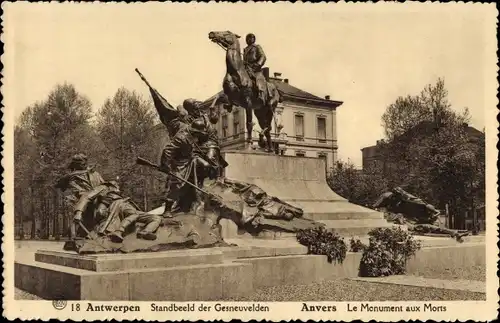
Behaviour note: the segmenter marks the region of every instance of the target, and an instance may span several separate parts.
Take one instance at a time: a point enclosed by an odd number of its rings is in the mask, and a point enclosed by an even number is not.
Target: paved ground
[[[15,292],[14,299],[19,300],[41,300],[43,299],[39,297],[26,292],[17,288],[15,288]]]
[[[431,300],[435,301],[458,300],[485,300],[487,296],[483,293],[455,290],[408,286],[393,284],[384,284],[372,282],[357,281],[346,279],[341,279],[306,285],[299,285],[279,286],[261,289],[256,291],[253,295],[243,298],[226,299],[225,301],[427,301]],[[16,288],[15,299],[34,300],[38,300],[39,298]]]
[[[486,300],[486,295],[482,293],[454,290],[407,286],[392,284],[384,284],[368,282],[355,281],[347,279],[341,279],[306,285],[278,286],[257,290],[251,297],[228,299],[228,301],[427,301],[431,300],[435,301],[456,300]]]
[[[426,277],[429,278],[445,279],[452,280],[466,280],[486,282],[486,266],[470,266],[466,268],[459,268],[455,267],[449,268],[425,268],[417,272],[414,272],[413,275]]]
[[[484,281],[462,280],[453,280],[429,278],[419,276],[403,275],[393,275],[395,276],[381,277],[375,277],[371,278],[365,277],[359,277],[353,278],[350,280],[386,284],[394,284],[406,286],[424,287],[454,290],[459,290],[482,293],[486,293],[486,285]]]

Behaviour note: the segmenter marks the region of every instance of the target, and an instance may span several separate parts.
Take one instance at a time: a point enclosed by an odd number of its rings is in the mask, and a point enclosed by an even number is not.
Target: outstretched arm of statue
[[[99,194],[103,192],[106,188],[105,186],[99,186],[93,190],[82,194],[77,202],[74,207],[74,222],[79,222],[82,220],[82,216],[83,212],[87,209],[89,203],[93,201]]]
[[[210,123],[213,124],[217,124],[218,121],[220,116],[220,111],[221,105],[217,105],[213,107],[210,107],[208,110],[208,118]]]
[[[258,58],[257,64],[259,68],[262,68],[264,65],[267,59],[265,54],[261,46],[260,45],[256,45],[257,50],[258,54],[257,56]]]

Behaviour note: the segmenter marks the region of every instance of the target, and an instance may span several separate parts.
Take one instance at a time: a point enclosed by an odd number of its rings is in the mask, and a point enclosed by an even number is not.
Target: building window
[[[325,170],[327,174],[328,172],[329,167],[328,164],[328,157],[327,153],[321,152],[319,153],[318,154],[318,158],[323,159],[325,162]]]
[[[233,137],[238,137],[239,133],[240,133],[240,129],[239,127],[240,123],[239,110],[234,110],[233,115]]]
[[[318,153],[318,158],[323,159],[325,161],[325,165],[328,165],[328,158],[327,153],[321,152],[322,153]]]
[[[227,115],[223,115],[221,119],[222,127],[222,137],[224,138],[228,137],[227,136],[228,120]]]
[[[305,152],[303,151],[296,151],[295,155],[298,157],[305,157]]]
[[[318,141],[321,143],[326,143],[326,118],[324,117],[318,117],[317,120],[317,133]]]
[[[300,114],[296,114],[295,117],[295,135],[297,140],[304,140],[304,116]]]

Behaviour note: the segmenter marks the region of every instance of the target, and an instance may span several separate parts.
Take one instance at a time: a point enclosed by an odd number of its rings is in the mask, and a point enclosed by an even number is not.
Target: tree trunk
[[[33,183],[34,185],[33,181],[32,181],[30,189],[30,210],[32,222],[31,225],[31,232],[30,237],[33,241],[35,239],[36,233],[36,220],[34,202],[34,195],[33,190],[34,192]]]
[[[449,205],[447,202],[445,205],[445,226],[446,226],[451,229],[451,219],[449,209]]]
[[[45,190],[44,193],[42,196],[42,203],[43,207],[42,212],[43,226],[41,231],[44,239],[47,239],[49,235],[49,224],[48,213],[49,209],[47,196]]]
[[[67,233],[68,222],[67,219],[67,213],[65,209],[62,212],[62,234],[61,232],[62,237],[66,237]]]
[[[147,212],[148,208],[148,197],[147,193],[148,189],[147,177],[144,174],[142,168],[141,169],[141,175],[143,178],[143,210]]]
[[[60,236],[59,219],[60,214],[59,199],[59,195],[57,190],[53,190],[54,198],[54,205],[53,226],[54,236],[55,240],[60,240]]]
[[[23,220],[24,216],[25,208],[23,204],[22,194],[18,194],[23,191],[19,188],[15,190],[15,199],[17,206],[16,204],[15,214],[17,222],[18,231],[19,232],[15,233],[19,235],[19,239],[22,240],[24,239],[24,222]]]

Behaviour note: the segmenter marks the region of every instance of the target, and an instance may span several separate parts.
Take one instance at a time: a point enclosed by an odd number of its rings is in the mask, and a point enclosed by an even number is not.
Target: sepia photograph
[[[4,317],[26,319],[165,319],[203,319],[280,320],[361,319],[402,320],[415,319],[495,319],[498,308],[497,187],[497,13],[494,5],[421,3],[334,4],[290,3],[43,3],[11,2],[3,5],[2,59],[4,203],[3,228]]]

